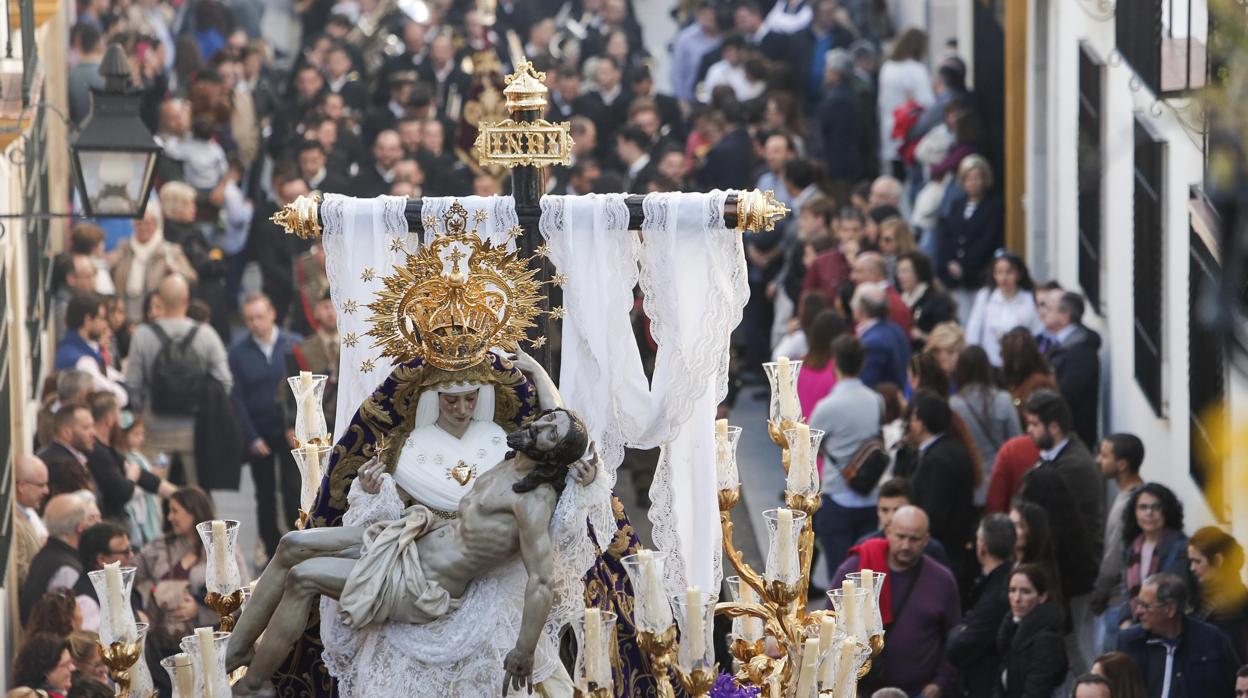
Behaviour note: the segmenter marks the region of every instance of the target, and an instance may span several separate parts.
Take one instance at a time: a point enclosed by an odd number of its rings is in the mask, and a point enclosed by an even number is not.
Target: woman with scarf
[[[1170,573],[1189,580],[1188,540],[1183,531],[1184,512],[1182,504],[1171,490],[1162,484],[1149,482],[1136,489],[1123,511],[1123,576],[1124,598],[1135,599],[1145,579],[1157,573]],[[1120,628],[1131,624],[1133,619],[1129,602],[1118,610],[1117,620]]]
[[[162,279],[172,273],[180,273],[193,285],[197,280],[197,275],[180,246],[165,239],[163,232],[163,221],[160,206],[153,200],[147,207],[144,218],[134,223],[134,235],[119,246],[118,253],[112,265],[113,283],[124,300],[127,320],[136,323],[144,322],[143,305],[148,294],[156,289]]]

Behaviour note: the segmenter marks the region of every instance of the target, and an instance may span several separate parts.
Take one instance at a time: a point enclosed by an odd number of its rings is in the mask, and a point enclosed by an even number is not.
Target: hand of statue
[[[515,367],[524,373],[531,374],[543,371],[542,365],[535,359],[518,347],[512,359],[512,361]]]
[[[571,472],[573,480],[579,485],[586,486],[590,484],[595,480],[597,471],[597,464],[596,459],[584,459],[576,462],[571,466]]]
[[[384,472],[384,463],[375,457],[363,465],[358,472],[357,476],[364,491],[369,494],[376,494],[380,491],[381,477]]]
[[[513,648],[508,654],[504,662],[505,673],[504,682],[501,695],[506,696],[509,689],[518,691],[522,688],[526,689],[528,694],[532,694],[532,666],[533,660],[532,653],[526,653]]]

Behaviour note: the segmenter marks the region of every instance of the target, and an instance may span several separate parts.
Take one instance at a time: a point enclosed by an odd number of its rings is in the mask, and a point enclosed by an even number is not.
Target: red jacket
[[[890,320],[899,326],[904,331],[907,338],[909,339],[913,322],[913,312],[896,291],[890,285],[887,291],[890,308]]]
[[[1031,438],[1025,434],[1008,439],[998,451],[991,477],[985,505],[985,513],[1008,513],[1012,500],[1021,487],[1025,474],[1036,465],[1040,458],[1040,451]]]
[[[812,290],[817,290],[826,295],[829,305],[835,306],[835,301],[839,294],[840,285],[849,278],[850,267],[844,255],[837,248],[832,248],[818,255],[807,270],[801,291],[803,297]]]

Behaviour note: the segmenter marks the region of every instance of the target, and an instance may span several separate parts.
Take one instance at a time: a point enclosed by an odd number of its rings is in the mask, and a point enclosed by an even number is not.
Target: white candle
[[[314,398],[314,387],[313,374],[309,371],[300,371],[299,376],[301,413],[305,434],[308,440],[321,436],[315,433],[317,423],[314,415],[317,408]]]
[[[217,653],[214,641],[214,630],[210,627],[197,628],[195,632],[200,652],[201,670],[204,680],[205,691],[210,698],[216,698],[220,695],[218,687],[217,664]]]
[[[779,392],[778,400],[781,419],[798,419],[800,415],[800,408],[794,388],[790,360],[786,357],[780,357],[777,362],[777,380]]]
[[[801,665],[795,698],[810,698],[813,691],[819,653],[819,638],[806,638],[802,652]]]
[[[833,615],[825,615],[821,619],[818,639],[820,655],[829,655],[829,660],[824,663],[820,676],[821,688],[831,688],[833,681],[833,670],[835,663],[832,654],[835,650],[835,636],[836,621]]]
[[[728,434],[728,419],[716,419],[716,432],[717,444],[722,446],[727,444]]]
[[[671,625],[672,621],[670,605],[667,601],[663,589],[663,585],[657,561],[654,557],[653,552],[648,550],[643,550],[639,552],[642,574],[642,586],[641,595],[645,602],[647,620],[654,628],[665,629]]]
[[[732,488],[735,483],[740,483],[735,461],[731,456],[729,449],[728,424],[726,419],[718,419],[716,423],[716,457],[717,479],[721,488]]]
[[[863,616],[864,638],[868,637],[878,631],[875,621],[876,617],[875,576],[873,571],[869,569],[862,569],[861,574],[862,586],[865,591],[863,606]]]
[[[602,666],[602,622],[600,610],[595,608],[586,608],[584,615],[584,645],[581,649],[584,653],[585,679],[600,686],[604,685],[601,678]]]
[[[750,615],[742,616],[741,632],[745,641],[753,642],[763,637],[763,621],[759,618]],[[743,604],[758,604],[757,594],[749,584],[742,580],[739,584],[738,591],[739,602]]]
[[[784,583],[791,583],[795,576],[794,572],[795,554],[793,536],[793,510],[781,507],[777,512],[777,564],[776,577]]]
[[[104,611],[108,616],[102,620],[109,623],[114,640],[120,641],[129,639],[129,634],[125,625],[126,614],[124,612],[127,602],[124,594],[122,577],[119,562],[106,563],[104,567],[107,595],[107,606]]]
[[[226,584],[227,576],[226,522],[222,520],[213,520],[211,525],[212,545],[207,572],[209,589]]]
[[[316,446],[302,446],[300,457],[304,464],[301,470],[302,479],[301,498],[301,507],[306,512],[311,513],[319,488],[321,478],[319,450]]]
[[[834,691],[835,698],[853,698],[856,693],[857,678],[856,673],[856,646],[851,638],[846,638],[841,641],[836,659],[836,685]]]
[[[798,424],[794,429],[797,433],[793,443],[789,443],[790,463],[786,484],[786,488],[790,493],[809,495],[811,487],[810,482],[813,473],[810,434],[810,427],[805,424]]]
[[[174,654],[174,673],[173,677],[175,693],[180,698],[195,698],[195,683],[191,657],[184,653]]]
[[[843,598],[843,614],[842,623],[849,638],[862,639],[860,609],[857,604],[857,586],[853,580],[845,579],[842,586]]]
[[[689,646],[689,655],[695,663],[705,655],[705,646],[704,605],[701,590],[696,586],[688,588],[686,596],[686,640]]]

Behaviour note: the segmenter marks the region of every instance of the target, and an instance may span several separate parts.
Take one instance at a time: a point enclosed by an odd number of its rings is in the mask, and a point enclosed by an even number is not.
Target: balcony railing
[[[1146,86],[1158,97],[1178,95],[1204,86],[1208,72],[1207,44],[1209,20],[1204,0],[1117,0],[1115,17],[1118,51]]]

